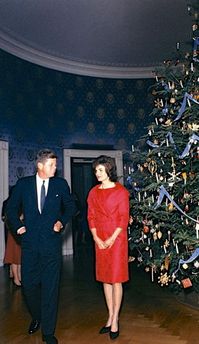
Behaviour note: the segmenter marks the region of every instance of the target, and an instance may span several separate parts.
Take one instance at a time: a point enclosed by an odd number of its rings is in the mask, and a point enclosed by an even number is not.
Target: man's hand
[[[54,224],[54,228],[53,228],[55,232],[60,232],[63,227],[62,223],[59,221],[58,221]]]
[[[17,234],[20,235],[24,234],[26,231],[26,229],[24,225],[23,227],[21,227],[17,230]]]

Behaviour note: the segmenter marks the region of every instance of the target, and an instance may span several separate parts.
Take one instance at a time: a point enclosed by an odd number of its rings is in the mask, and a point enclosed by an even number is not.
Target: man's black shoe
[[[32,322],[30,324],[28,331],[29,334],[32,334],[39,330],[40,326],[40,322],[37,320],[32,320]]]
[[[45,344],[58,344],[58,342],[57,338],[53,335],[43,335],[42,338],[43,341],[47,343]]]

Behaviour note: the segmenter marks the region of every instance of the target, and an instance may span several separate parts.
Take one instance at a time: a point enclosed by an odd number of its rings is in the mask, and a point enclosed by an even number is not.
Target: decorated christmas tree
[[[154,100],[154,108],[151,115],[153,119],[147,129],[147,134],[140,139],[145,141],[146,150],[133,147],[133,152],[128,156],[126,168],[128,175],[125,183],[131,191],[131,211],[132,219],[129,225],[129,236],[130,260],[144,267],[145,271],[149,273],[151,280],[178,292],[184,289],[199,292],[199,5],[192,6],[188,5],[188,10],[193,19],[193,46],[190,51],[182,54],[179,49],[181,44],[177,43],[177,56],[165,62],[163,68],[156,72],[155,83],[151,90]]]

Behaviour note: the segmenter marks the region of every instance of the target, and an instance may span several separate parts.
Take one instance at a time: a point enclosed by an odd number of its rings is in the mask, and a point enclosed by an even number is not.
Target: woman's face
[[[109,179],[109,177],[107,173],[106,172],[105,166],[103,165],[97,165],[95,169],[95,174],[98,181],[101,182],[108,181]]]

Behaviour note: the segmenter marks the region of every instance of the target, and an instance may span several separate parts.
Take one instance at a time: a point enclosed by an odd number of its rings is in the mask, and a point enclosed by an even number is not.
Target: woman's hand
[[[108,247],[104,244],[106,243],[98,237],[96,236],[94,239],[94,240],[96,244],[99,248],[100,249],[105,249]]]
[[[106,248],[108,248],[112,247],[113,243],[114,245],[115,239],[113,236],[109,237],[104,243]]]

